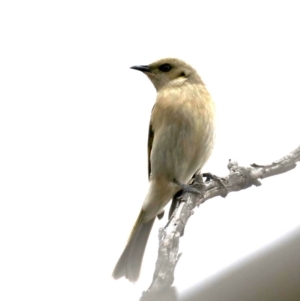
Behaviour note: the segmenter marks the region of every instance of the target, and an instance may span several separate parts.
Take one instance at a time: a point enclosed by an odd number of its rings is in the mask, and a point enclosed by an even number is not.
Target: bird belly
[[[213,141],[212,133],[213,133],[212,125],[209,120],[207,120],[202,116],[199,118],[194,120],[190,118],[187,120],[181,118],[165,125],[159,130],[155,134],[150,158],[151,162],[151,179],[160,178],[164,178],[167,180],[172,181],[175,179],[183,183],[187,183],[196,171],[202,168],[211,152]]]

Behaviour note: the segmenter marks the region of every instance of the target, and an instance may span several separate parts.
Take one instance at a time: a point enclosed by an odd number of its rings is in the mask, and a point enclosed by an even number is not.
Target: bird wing
[[[154,137],[154,133],[151,120],[150,121],[149,127],[148,140],[148,178],[150,181],[151,169],[151,163],[150,159],[152,147]]]
[[[148,178],[150,182],[151,170],[151,159],[150,161],[152,147],[154,138],[154,132],[152,124],[152,119],[151,117],[149,126],[148,141]],[[157,215],[158,219],[161,219],[164,215],[164,211],[163,211]],[[153,112],[154,107],[153,105],[152,112]]]

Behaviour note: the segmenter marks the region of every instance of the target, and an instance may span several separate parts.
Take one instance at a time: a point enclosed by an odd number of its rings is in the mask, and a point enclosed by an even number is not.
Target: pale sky
[[[147,191],[147,138],[149,119],[156,92],[149,80],[141,73],[128,68],[133,65],[147,64],[164,57],[176,57],[184,60],[197,69],[215,101],[217,110],[217,128],[214,152],[203,170],[222,176],[226,176],[228,159],[236,160],[242,165],[271,163],[295,149],[300,143],[297,133],[300,125],[299,110],[300,49],[299,38],[300,23],[298,3],[290,1],[119,1],[1,1],[0,6],[0,244],[0,300],[103,300],[103,295],[111,295],[105,300],[137,300],[151,282],[157,252],[158,228],[164,226],[168,220],[156,221],[146,251],[140,281],[134,285],[125,280],[114,281],[111,277],[113,268],[124,246]],[[283,236],[300,225],[299,181],[300,167],[286,174],[264,180],[262,186],[231,194],[226,199],[216,198],[199,207],[190,219],[180,244],[180,250],[183,254],[176,269],[174,284],[182,291],[195,283],[208,278]]]

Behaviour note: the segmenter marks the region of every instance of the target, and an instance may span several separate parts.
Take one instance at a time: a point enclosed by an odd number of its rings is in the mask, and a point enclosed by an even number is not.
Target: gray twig
[[[179,204],[172,215],[166,226],[159,231],[159,244],[158,257],[152,283],[148,290],[149,293],[170,287],[174,280],[174,271],[177,263],[180,258],[181,254],[178,254],[180,237],[189,218],[193,213],[194,208],[202,204],[207,200],[217,196],[221,196],[225,197],[228,193],[248,188],[252,186],[260,186],[261,184],[259,180],[286,172],[295,168],[298,161],[300,161],[300,146],[286,156],[276,161],[269,165],[263,165],[253,164],[249,167],[245,167],[239,166],[237,162],[233,162],[229,159],[228,168],[231,173],[223,179],[212,175],[212,180],[205,182],[196,180],[193,186],[200,190],[201,193],[197,194],[189,192],[183,194],[180,198]]]

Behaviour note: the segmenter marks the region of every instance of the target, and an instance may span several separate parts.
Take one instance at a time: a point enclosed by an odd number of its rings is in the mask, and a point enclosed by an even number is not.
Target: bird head
[[[173,58],[168,58],[159,60],[148,65],[142,65],[132,66],[131,69],[138,70],[146,74],[153,84],[157,91],[167,87],[177,87],[183,85],[187,83],[203,84],[200,78],[195,69],[194,69],[189,65],[181,60]]]

